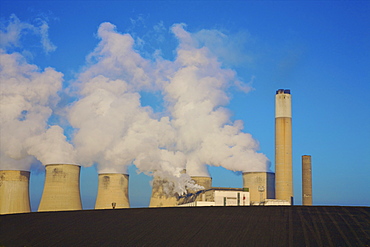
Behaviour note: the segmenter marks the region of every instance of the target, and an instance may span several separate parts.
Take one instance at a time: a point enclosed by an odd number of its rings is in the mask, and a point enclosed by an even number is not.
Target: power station
[[[207,176],[190,176],[194,183],[204,188],[198,191],[189,189],[187,194],[182,196],[172,192],[175,186],[173,182],[155,175],[152,182],[152,193],[149,207],[199,206],[210,206],[214,205],[235,206],[264,205],[293,205],[292,138],[292,112],[291,93],[289,89],[278,89],[275,96],[275,173],[263,171],[259,172],[242,172],[243,188],[218,188],[212,187],[212,178]],[[73,164],[47,164],[45,168],[45,183],[38,211],[57,211],[82,210],[80,191],[80,166]],[[24,171],[2,170],[0,174],[0,214],[26,213],[30,211],[29,184],[30,172]],[[98,175],[98,188],[95,209],[102,209],[129,208],[130,204],[128,191],[129,183],[129,175],[117,173],[103,173]],[[302,205],[312,205],[312,172],[310,155],[302,155]]]

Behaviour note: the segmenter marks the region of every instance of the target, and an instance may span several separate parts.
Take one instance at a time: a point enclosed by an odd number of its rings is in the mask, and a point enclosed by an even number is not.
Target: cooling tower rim
[[[50,166],[57,166],[61,165],[66,166],[75,166],[80,167],[82,166],[78,164],[66,163],[51,163],[44,165],[45,167]]]
[[[8,169],[4,170],[0,169],[0,172],[10,172],[14,171],[21,172],[26,172],[30,173],[30,171],[28,170],[15,170],[17,169],[12,170]]]
[[[119,173],[108,172],[104,172],[102,173],[98,173],[98,175],[114,175],[118,174],[119,175],[125,175],[129,176],[129,174],[127,173],[121,173],[117,172]]]
[[[242,172],[243,175],[246,174],[261,173],[266,173],[275,174],[275,172],[269,171],[262,171],[256,172],[258,171],[255,171],[251,172]]]

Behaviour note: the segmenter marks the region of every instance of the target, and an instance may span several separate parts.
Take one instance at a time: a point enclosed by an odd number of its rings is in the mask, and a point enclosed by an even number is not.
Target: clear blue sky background
[[[233,120],[240,119],[244,121],[244,131],[252,134],[260,143],[260,149],[274,164],[274,104],[275,90],[282,88],[291,89],[293,102],[293,155],[295,204],[301,204],[301,155],[312,154],[313,184],[313,200],[315,205],[370,205],[370,1],[365,1],[16,1],[0,1],[1,21],[6,22],[13,13],[22,21],[32,23],[39,17],[48,19],[50,40],[58,49],[46,55],[32,36],[28,41],[26,35],[22,40],[24,47],[32,53],[29,63],[35,64],[42,69],[50,66],[63,73],[66,87],[85,64],[86,56],[95,48],[99,41],[96,37],[97,28],[103,22],[112,22],[120,33],[129,33],[135,38],[144,40],[145,44],[140,50],[143,57],[160,48],[165,59],[173,59],[178,42],[169,30],[174,23],[185,23],[189,32],[196,32],[203,29],[219,30],[230,37],[235,37],[234,52],[241,55],[238,59],[222,61],[236,72],[241,81],[249,82],[253,79],[253,91],[247,94],[231,88],[232,99],[228,107],[233,113]],[[130,179],[129,188],[131,206],[136,207],[148,206],[151,190],[149,183],[151,178],[135,172],[135,166],[129,168]],[[95,166],[81,170],[81,191],[84,209],[94,208],[97,189],[97,174]],[[209,167],[214,186],[231,187],[242,187],[242,175],[222,169]],[[44,171],[33,169],[30,186],[32,210],[37,210],[43,187]],[[158,97],[144,94],[142,104],[151,105],[156,112],[162,109]],[[158,41],[154,34],[154,27],[161,23],[164,28],[164,40]]]

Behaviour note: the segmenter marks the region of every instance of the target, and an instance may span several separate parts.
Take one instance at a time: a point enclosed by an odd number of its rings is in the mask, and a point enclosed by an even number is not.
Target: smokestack
[[[276,191],[276,199],[280,200],[284,200],[288,201],[293,205],[293,186],[292,163],[292,124],[291,101],[291,97],[290,90],[280,89],[276,91],[275,102],[275,161]]]
[[[312,177],[311,160],[311,156],[309,155],[303,155],[302,158],[302,204],[306,206],[311,206],[312,204]]]
[[[105,173],[103,174],[99,174],[98,179],[98,191],[96,200],[95,209],[102,209],[123,208],[128,208],[130,207],[128,195],[128,186],[129,176],[128,174],[112,173]]]
[[[250,193],[250,198],[251,204],[255,204],[258,203],[258,204],[265,201],[265,199],[274,199],[275,197],[275,174],[271,172],[244,172],[243,175],[243,188],[248,188]]]
[[[153,181],[152,190],[152,194],[149,207],[172,207],[177,205],[178,204],[177,199],[177,194],[173,193],[172,190],[174,186],[173,184],[165,179],[157,177],[154,177]]]
[[[26,171],[8,170],[0,170],[0,214],[4,214],[25,213],[30,212],[29,186],[30,172]]]
[[[82,208],[81,200],[80,195],[80,186],[79,182],[80,176],[80,166],[76,165],[68,164],[50,164],[45,166],[46,171],[44,188],[40,204],[38,210],[39,212],[44,211],[54,211],[77,210],[81,210]]]

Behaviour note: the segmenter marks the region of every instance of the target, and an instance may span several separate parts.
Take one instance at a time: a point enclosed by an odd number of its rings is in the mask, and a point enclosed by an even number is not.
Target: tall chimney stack
[[[80,177],[80,166],[76,165],[68,164],[50,164],[45,166],[46,171],[45,176],[45,181],[44,188],[38,211],[55,211],[78,210],[82,209],[80,194],[80,185],[79,181]]]
[[[124,208],[130,208],[128,193],[128,186],[129,176],[128,174],[112,173],[104,173],[98,175],[98,191],[96,200],[95,209],[101,209]]]
[[[276,199],[281,200],[285,200],[293,204],[293,186],[292,163],[292,120],[291,101],[291,97],[290,90],[280,89],[276,91],[275,102],[275,167]]]
[[[30,212],[29,184],[30,173],[29,171],[7,170],[0,170],[0,214],[4,214],[25,213]]]
[[[306,206],[311,206],[312,204],[312,175],[311,160],[311,156],[309,155],[303,155],[302,158],[302,204]]]

